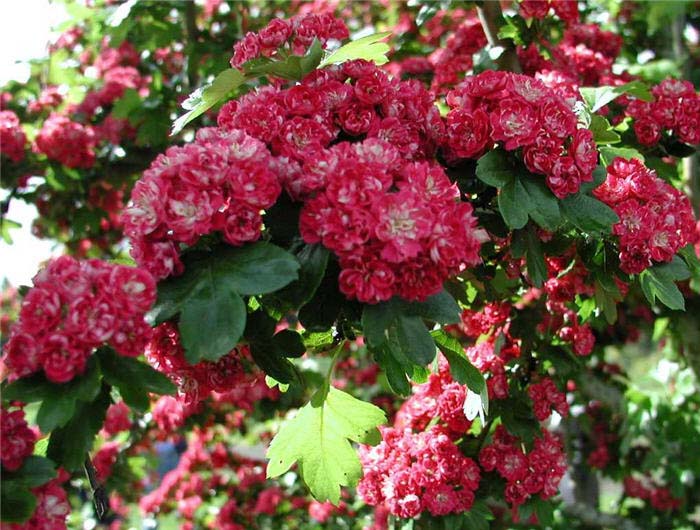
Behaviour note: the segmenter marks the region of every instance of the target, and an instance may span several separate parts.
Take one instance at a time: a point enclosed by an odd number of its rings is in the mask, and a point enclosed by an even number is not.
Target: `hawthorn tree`
[[[698,12],[694,3],[652,4],[525,0],[518,2],[303,3],[141,2],[66,5],[72,18],[26,85],[9,84],[3,93],[0,125],[4,199],[2,234],[9,239],[8,207],[17,199],[37,204],[36,234],[64,243],[67,254],[47,262],[8,302],[3,328],[2,447],[2,518],[9,528],[62,528],[86,524],[130,528],[154,520],[159,528],[665,528],[691,528],[698,523],[698,346],[700,277],[696,154],[700,139],[700,94],[696,91]],[[670,46],[663,35],[664,19],[672,28]],[[656,58],[639,65],[640,50]]]

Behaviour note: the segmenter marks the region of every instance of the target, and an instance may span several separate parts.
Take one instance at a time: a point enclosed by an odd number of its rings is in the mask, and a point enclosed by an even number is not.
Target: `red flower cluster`
[[[146,349],[146,358],[155,368],[165,374],[177,385],[185,405],[189,408],[196,407],[200,401],[207,398],[211,392],[224,393],[235,391],[237,400],[247,403],[246,396],[262,379],[260,371],[252,371],[252,360],[247,346],[239,346],[216,362],[203,361],[193,365],[189,364],[185,358],[178,331],[174,324],[167,322],[155,328],[152,339]],[[242,408],[248,408],[245,404]]]
[[[105,442],[94,455],[92,460],[95,467],[98,480],[104,483],[112,474],[112,470],[117,460],[120,449],[120,443],[116,441]]]
[[[121,355],[136,356],[141,354],[150,336],[151,329],[144,320],[144,315],[154,302],[156,293],[154,280],[148,273],[140,269],[93,260],[80,262],[70,256],[62,256],[53,260],[33,278],[34,286],[24,298],[18,321],[4,350],[4,361],[10,372],[10,378],[18,378],[42,369],[50,381],[61,383],[69,381],[84,371],[87,360],[94,349],[106,343]]]
[[[524,451],[518,438],[508,433],[503,425],[499,425],[494,432],[492,444],[486,446],[480,452],[479,461],[483,469],[490,472],[496,470],[506,481],[505,500],[515,507],[521,505],[531,496],[539,493],[541,499],[547,499],[557,494],[559,484],[567,468],[566,458],[562,443],[556,436],[542,428],[542,437],[535,439],[533,448],[528,454]]]
[[[23,523],[2,524],[3,530],[66,530],[67,527],[66,522],[67,517],[71,511],[71,507],[68,500],[68,496],[61,483],[66,481],[70,477],[67,473],[59,471],[59,478],[53,480],[41,486],[32,489],[32,493],[36,496],[37,500],[36,508],[31,518]]]
[[[316,39],[325,48],[327,41],[331,39],[342,40],[348,38],[349,32],[344,22],[328,13],[322,14],[307,14],[298,16],[288,20],[277,18],[273,19],[268,25],[257,33],[249,32],[239,41],[234,46],[234,53],[230,63],[232,67],[239,68],[249,61],[260,57],[274,58],[284,46],[284,51],[303,56]]]
[[[304,202],[299,226],[306,243],[321,242],[338,256],[343,270],[340,276],[340,288],[347,296],[366,302],[386,300],[397,294],[409,299],[422,299],[438,291],[446,277],[478,261],[478,250],[482,232],[477,230],[470,204],[458,202],[459,193],[439,166],[422,163],[406,163],[434,155],[442,124],[432,97],[419,83],[393,80],[371,63],[359,60],[310,74],[302,83],[285,90],[266,88],[225,105],[219,116],[219,126],[228,129],[238,128],[268,143],[276,159],[276,172],[291,197]],[[329,148],[332,142],[347,137],[365,138],[361,144],[340,143]]]
[[[576,23],[579,19],[578,4],[578,0],[521,0],[519,4],[520,15],[524,18],[533,18],[544,19],[549,13],[551,7],[554,12],[560,19],[568,24]]]
[[[595,345],[595,338],[589,324],[581,324],[577,311],[568,307],[577,295],[594,296],[594,286],[588,283],[589,279],[589,272],[579,259],[575,257],[576,261],[572,266],[570,254],[559,257],[550,257],[546,258],[548,277],[542,288],[547,295],[545,306],[547,310],[537,328],[538,333],[558,334],[559,338],[566,342],[571,344],[575,353],[582,356],[589,355]]]
[[[468,338],[473,340],[482,339],[474,345],[467,348],[465,353],[472,363],[483,373],[487,375],[486,381],[490,399],[505,399],[509,393],[508,382],[505,371],[505,364],[512,359],[520,356],[520,343],[518,339],[510,334],[510,316],[511,306],[508,302],[498,303],[487,303],[481,310],[464,309],[461,316],[462,323],[451,331],[458,331]],[[497,340],[502,342],[497,352],[495,347]]]
[[[132,427],[132,422],[129,417],[130,409],[123,401],[110,405],[107,411],[103,429],[108,436],[113,436],[122,431],[127,431]]]
[[[445,431],[455,438],[462,436],[468,431],[472,422],[466,418],[464,411],[464,405],[467,395],[467,388],[453,380],[450,373],[448,363],[440,356],[439,371],[430,375],[426,383],[414,386],[413,395],[404,402],[396,415],[394,425],[395,429],[410,429],[414,431],[424,431],[430,422],[439,417],[441,424]]]
[[[594,191],[594,195],[614,209],[621,220],[613,227],[613,233],[619,237],[620,257],[620,268],[625,272],[631,274],[639,273],[657,262],[670,262],[678,250],[695,240],[695,221],[691,205],[687,196],[656,176],[655,172],[645,167],[639,159],[626,160],[618,157],[607,168],[608,174],[605,182]]]
[[[434,426],[427,431],[415,433],[408,429],[380,427],[383,442],[374,447],[361,446],[360,453],[364,474],[357,487],[358,493],[366,503],[373,506],[384,504],[392,514],[404,518],[413,518],[425,510],[437,516],[468,511],[474,502],[474,493],[479,486],[480,472],[478,465],[471,459],[463,455],[451,436],[438,426]]]
[[[653,100],[648,103],[637,99],[632,100],[626,109],[626,113],[634,119],[633,127],[639,143],[645,146],[653,146],[661,140],[665,131],[685,143],[695,145],[700,144],[700,94],[695,92],[693,85],[688,81],[668,79],[652,88]]]
[[[668,487],[656,485],[652,479],[648,477],[644,477],[640,480],[636,479],[631,476],[624,477],[624,484],[625,494],[630,497],[649,501],[653,508],[660,511],[669,511],[678,509],[682,504],[683,499],[674,497]]]
[[[561,417],[567,417],[569,412],[569,406],[566,400],[566,395],[558,390],[553,380],[548,377],[544,377],[537,383],[531,384],[528,388],[528,393],[533,402],[533,410],[536,418],[540,421],[544,421],[549,418],[553,408]]]
[[[468,78],[447,96],[447,101],[452,109],[447,115],[446,147],[448,158],[479,158],[497,142],[509,152],[522,148],[522,154],[526,167],[534,173],[545,175],[548,187],[560,199],[577,192],[582,182],[592,181],[592,173],[596,166],[598,153],[590,130],[577,128],[577,118],[569,104],[556,92],[540,81],[527,76],[498,71],[488,71]]]
[[[5,469],[11,471],[15,471],[20,468],[26,457],[32,455],[36,439],[36,434],[29,427],[25,419],[25,414],[23,410],[18,410],[8,411],[3,406],[0,410],[0,430],[2,434],[0,441],[0,461]]]
[[[321,181],[327,183],[324,191],[305,203],[300,216],[300,232],[307,243],[321,242],[338,256],[342,270],[339,277],[340,289],[345,295],[363,302],[376,303],[398,295],[409,300],[423,299],[440,291],[443,283],[449,276],[480,261],[478,253],[483,235],[477,228],[470,203],[459,202],[459,190],[450,182],[442,167],[424,162],[402,163],[400,152],[383,141],[369,139],[359,144],[341,143],[324,152],[317,171]]]
[[[58,107],[63,101],[63,96],[60,91],[58,86],[48,86],[43,89],[36,100],[30,102],[27,107],[28,112],[33,113],[41,112],[47,109],[52,109]]]
[[[34,148],[36,152],[45,154],[50,159],[55,160],[71,168],[91,168],[94,164],[96,156],[94,150],[96,139],[92,127],[76,122],[65,116],[53,113],[44,123],[35,140]]]
[[[137,263],[159,278],[181,273],[183,268],[179,258],[178,243],[193,244],[203,235],[220,230],[226,241],[234,246],[259,239],[262,228],[261,210],[274,204],[281,190],[273,169],[273,160],[264,144],[239,130],[222,131],[212,128],[198,130],[194,143],[171,147],[164,154],[159,156],[136,184],[131,195],[131,203],[123,217],[126,234],[131,238],[132,248],[131,253]]]
[[[429,63],[434,73],[431,89],[437,93],[444,92],[446,88],[455,86],[464,75],[473,68],[473,55],[483,48],[487,43],[486,37],[474,10],[466,13],[463,20],[454,28],[445,41],[444,45],[437,48],[428,58]]]
[[[4,155],[14,162],[19,162],[24,159],[25,154],[26,136],[20,124],[19,119],[15,113],[9,110],[0,111],[0,155]]]

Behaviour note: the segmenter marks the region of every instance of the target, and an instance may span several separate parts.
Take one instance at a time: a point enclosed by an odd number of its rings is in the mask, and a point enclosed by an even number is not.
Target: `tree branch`
[[[598,528],[614,528],[618,530],[643,530],[635,522],[618,515],[599,512],[586,503],[576,503],[563,505],[563,510],[567,516],[574,518],[585,525]]]
[[[503,17],[499,1],[495,0],[486,0],[477,5],[478,16],[489,44],[493,47],[502,47],[504,50],[500,57],[495,61],[499,69],[516,73],[522,73],[522,69],[520,65],[518,57],[512,42],[498,38],[498,33]]]

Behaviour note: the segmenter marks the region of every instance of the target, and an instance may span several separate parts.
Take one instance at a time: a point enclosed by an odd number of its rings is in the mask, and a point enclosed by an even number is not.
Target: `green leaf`
[[[523,177],[521,182],[526,191],[529,198],[528,203],[529,216],[540,226],[546,230],[550,231],[554,231],[558,228],[562,221],[561,213],[557,199],[547,187],[542,179],[527,177]]]
[[[285,329],[276,334],[272,338],[272,342],[275,349],[279,351],[282,356],[289,358],[297,358],[302,356],[307,350],[300,334],[290,329]]]
[[[685,302],[682,294],[674,282],[690,278],[690,272],[685,264],[678,256],[674,256],[673,262],[661,265],[656,265],[643,271],[639,276],[641,287],[646,297],[653,305],[657,299],[672,310],[685,310]]]
[[[244,331],[246,320],[246,309],[243,300],[235,291],[232,284],[221,280],[210,270],[201,275],[197,286],[184,303],[180,316],[179,328],[186,359],[192,365],[204,360],[215,361],[227,354],[236,346]]]
[[[0,483],[0,504],[2,508],[1,516],[0,520],[9,523],[21,523],[29,519],[34,512],[37,502],[36,496],[25,486],[21,486],[3,479]]]
[[[120,395],[129,406],[140,411],[147,411],[150,404],[148,392],[163,395],[176,393],[176,387],[166,376],[149,365],[136,359],[117,355],[110,349],[105,348],[99,351],[102,369],[105,381],[111,385],[119,389]]]
[[[583,232],[596,234],[605,233],[609,233],[613,224],[620,222],[617,214],[608,206],[602,202],[588,195],[580,193],[567,197],[560,202],[565,217],[577,228]]]
[[[108,387],[103,385],[102,391],[93,402],[78,402],[75,415],[65,426],[54,430],[51,434],[47,451],[47,456],[52,460],[69,471],[75,471],[81,468],[88,452],[91,448],[97,433],[102,427],[107,409],[111,402]]]
[[[52,395],[53,385],[41,374],[37,374],[26,377],[23,377],[9,384],[3,389],[2,396],[4,400],[13,401],[15,400],[27,403],[31,403],[44,400]]]
[[[518,229],[522,228],[527,224],[529,208],[529,196],[523,185],[519,179],[513,179],[504,185],[501,189],[498,195],[498,205],[501,215],[508,226],[512,229]]]
[[[379,66],[385,64],[389,61],[386,55],[390,49],[389,45],[381,41],[390,35],[392,32],[381,32],[358,39],[342,46],[320,62],[318,69],[333,64],[338,64],[357,59],[363,59],[374,63]]]
[[[298,461],[300,474],[316,499],[321,502],[328,500],[337,505],[340,499],[340,486],[355,486],[362,474],[362,469],[358,456],[349,441],[373,445],[379,442],[380,436],[377,426],[387,421],[384,412],[376,406],[359,400],[333,387],[323,387],[312,398],[291,420],[286,420],[271,443],[267,453],[268,460],[267,477],[274,478],[286,472]]]
[[[11,220],[4,217],[0,217],[0,236],[6,244],[11,245],[13,242],[12,238],[10,234],[10,230],[15,229],[21,228],[23,226],[19,223]]]
[[[621,95],[626,93],[644,101],[652,101],[652,95],[641,81],[635,81],[619,86],[581,87],[579,90],[584,100],[592,112],[596,112],[609,103]]]
[[[133,113],[141,107],[143,100],[139,95],[137,90],[130,88],[125,90],[121,98],[115,101],[112,108],[111,115],[116,118],[127,119],[131,117]]]
[[[294,81],[300,81],[308,74],[318,67],[323,55],[323,50],[320,42],[315,38],[307,53],[303,56],[290,55],[283,60],[273,60],[266,58],[262,58],[254,59],[242,65],[242,67],[247,76],[259,76],[268,75]]]
[[[293,255],[270,243],[264,242],[259,242],[236,248],[225,247],[217,249],[211,256],[212,267],[215,273],[231,285],[232,289],[241,295],[260,295],[270,293],[284,287],[298,278],[298,272],[300,265]]]
[[[458,382],[465,385],[471,390],[476,393],[480,393],[486,386],[484,378],[482,374],[471,362],[467,357],[462,346],[457,339],[448,335],[444,330],[434,330],[431,334],[437,346],[446,358],[450,366],[450,370],[453,378]]]
[[[11,482],[16,485],[20,485],[32,488],[40,486],[56,477],[56,465],[49,459],[34,455],[30,455],[24,461],[19,469],[12,472],[4,470],[2,480],[4,482]]]
[[[402,364],[396,358],[389,348],[388,344],[381,347],[373,349],[376,362],[381,366],[384,371],[389,385],[392,391],[397,394],[403,396],[408,396],[411,392],[410,377]]]
[[[442,324],[454,324],[460,322],[461,311],[456,301],[444,288],[440,293],[431,296],[422,302],[413,302],[405,304],[406,314],[410,315],[419,316],[428,320]]]
[[[42,402],[36,417],[36,422],[40,429],[44,433],[49,433],[58,427],[66,424],[73,416],[75,410],[76,400],[74,396],[58,393],[56,393]]]
[[[615,158],[620,157],[629,160],[636,158],[644,162],[644,157],[640,152],[635,149],[626,147],[619,147],[601,146],[599,149],[600,156],[602,163],[606,166],[610,165]]]
[[[535,514],[537,517],[538,523],[544,527],[547,527],[552,525],[554,521],[554,517],[553,513],[554,509],[551,503],[544,500],[538,497],[533,497],[532,502]]]
[[[516,174],[516,170],[505,152],[499,149],[488,152],[477,161],[476,176],[483,182],[494,187],[500,188],[514,180]]]
[[[296,258],[299,262],[300,266],[297,279],[275,294],[276,297],[289,303],[292,309],[299,309],[311,300],[315,294],[325,274],[329,259],[330,253],[326,248],[319,244],[312,245],[304,245],[299,252],[295,254]]]
[[[424,366],[431,362],[435,358],[436,352],[436,346],[430,334],[421,318],[413,316],[408,316],[404,314],[399,314],[397,321],[396,332],[399,345],[403,354],[412,362],[419,366]]]
[[[225,70],[218,74],[212,83],[205,86],[192,93],[182,104],[183,108],[189,111],[174,121],[171,136],[177,134],[190,122],[205,112],[217,103],[229,93],[244,83],[246,77],[238,70],[233,68]]]
[[[595,114],[591,115],[591,122],[589,128],[593,135],[594,140],[597,145],[611,144],[620,142],[621,138],[613,129],[611,125],[605,117]]]
[[[540,240],[535,230],[527,230],[526,241],[526,261],[528,274],[534,286],[540,288],[547,279],[547,269]]]
[[[255,362],[265,373],[281,383],[288,384],[294,381],[300,381],[299,377],[294,366],[287,358],[302,355],[306,349],[298,334],[290,330],[286,330],[274,335],[276,321],[260,309],[250,315],[246,324],[245,337],[249,343],[252,357]]]

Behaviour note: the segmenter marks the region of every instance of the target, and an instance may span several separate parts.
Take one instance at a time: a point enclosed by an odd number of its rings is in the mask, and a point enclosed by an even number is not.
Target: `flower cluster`
[[[37,500],[35,511],[28,521],[19,524],[13,523],[6,525],[3,522],[3,530],[67,530],[66,520],[71,510],[67,494],[61,483],[66,481],[69,477],[68,473],[59,471],[59,477],[43,485],[36,488],[32,488],[32,492]]]
[[[613,233],[619,237],[620,259],[620,268],[625,272],[631,274],[639,273],[657,262],[670,262],[678,250],[694,240],[695,236],[695,219],[688,197],[658,177],[638,159],[627,160],[617,157],[607,168],[608,174],[605,182],[594,191],[595,196],[613,208],[620,219],[613,227]]]
[[[38,113],[48,109],[53,109],[59,106],[63,101],[63,96],[58,86],[48,86],[42,90],[36,100],[32,101],[28,104],[27,109],[30,113]]]
[[[20,124],[19,117],[13,112],[8,110],[4,110],[0,112],[0,154],[6,156],[14,162],[20,162],[25,156],[26,136]]]
[[[464,405],[467,395],[467,388],[453,380],[450,373],[448,363],[440,356],[439,371],[430,375],[427,382],[423,384],[415,385],[412,396],[403,403],[396,415],[394,425],[395,429],[410,429],[414,431],[423,431],[436,418],[440,417],[440,423],[447,433],[457,438],[465,434],[471,426],[471,421],[466,418],[464,411]]]
[[[549,418],[553,408],[561,417],[567,417],[569,412],[569,406],[566,400],[566,395],[557,388],[553,380],[548,377],[543,377],[539,382],[531,384],[528,388],[528,394],[533,402],[533,408],[535,416],[539,421],[544,421]]]
[[[237,405],[241,408],[249,409],[252,403],[258,400],[276,395],[276,390],[268,389],[260,372],[252,369],[252,361],[248,347],[241,344],[216,362],[202,361],[193,365],[187,363],[176,326],[167,322],[155,328],[152,338],[146,349],[146,358],[155,368],[168,376],[178,387],[180,395],[187,408],[193,408],[202,400],[207,398],[211,392],[225,394],[224,399]]]
[[[178,243],[194,244],[200,236],[219,230],[229,244],[238,245],[259,239],[262,228],[261,210],[274,204],[281,190],[273,169],[273,160],[264,144],[240,130],[223,131],[212,128],[198,130],[195,142],[181,147],[175,145],[158,157],[135,185],[131,195],[131,202],[123,217],[126,234],[131,237],[132,247],[131,253],[137,263],[159,278],[181,273],[183,268],[179,258]]]
[[[521,505],[531,496],[539,494],[542,499],[547,499],[557,494],[559,484],[567,468],[566,459],[562,443],[555,435],[544,429],[541,432],[541,437],[535,439],[533,449],[527,454],[523,449],[519,439],[508,433],[503,425],[499,425],[494,432],[492,443],[483,448],[479,455],[479,462],[483,469],[489,472],[496,470],[501,477],[506,480],[505,500],[515,507]]]
[[[15,471],[20,468],[26,457],[32,455],[36,439],[36,434],[29,427],[25,419],[25,415],[24,410],[20,409],[11,411],[7,410],[4,407],[0,409],[0,429],[2,432],[2,438],[0,441],[0,460],[2,467],[9,471]]]
[[[129,430],[133,424],[129,417],[130,409],[126,403],[121,401],[110,405],[107,411],[103,428],[105,432],[108,436],[113,436],[120,432]]]
[[[98,451],[95,452],[92,460],[96,471],[97,477],[100,482],[104,482],[111,476],[113,468],[117,461],[120,450],[120,443],[116,441],[111,441],[103,444]]]
[[[577,256],[572,257],[569,252],[562,256],[546,258],[548,278],[544,283],[543,290],[546,295],[545,309],[547,310],[537,328],[538,332],[558,335],[561,340],[571,344],[575,354],[583,356],[589,355],[595,345],[595,337],[589,324],[582,324],[578,312],[570,307],[572,301],[578,295],[593,297],[595,292],[594,286],[589,281],[589,272]]]
[[[65,116],[53,113],[44,123],[35,140],[34,148],[36,152],[45,154],[48,158],[59,162],[70,168],[89,168],[94,165],[96,156],[94,149],[96,142],[95,134],[91,126],[76,122]]]
[[[392,514],[404,518],[412,518],[425,511],[437,516],[468,511],[474,502],[474,493],[479,486],[480,472],[478,465],[471,459],[464,456],[451,437],[440,426],[433,426],[427,431],[415,433],[409,428],[381,428],[382,442],[374,447],[361,446],[360,453],[364,475],[357,488],[358,493],[367,504],[374,506],[384,504]]]
[[[232,67],[239,68],[247,62],[257,58],[274,58],[279,52],[281,48],[295,55],[304,55],[315,39],[325,48],[326,44],[330,39],[341,40],[348,38],[349,32],[344,22],[328,13],[321,14],[307,14],[298,16],[288,20],[276,18],[257,33],[249,32],[243,38],[234,45],[234,53],[230,63]]]
[[[150,336],[151,329],[143,318],[155,300],[155,282],[148,273],[140,269],[93,260],[80,262],[70,256],[62,256],[53,260],[33,278],[34,287],[29,290],[23,301],[18,321],[4,350],[4,361],[10,372],[10,378],[22,377],[42,369],[50,382],[65,383],[84,371],[87,360],[94,349],[106,343],[121,355],[134,356],[141,354]]]
[[[520,15],[524,18],[531,18],[544,19],[549,13],[551,8],[560,19],[568,24],[572,24],[578,22],[579,18],[578,7],[578,0],[521,0],[519,4],[519,9]]]
[[[652,88],[653,100],[648,102],[636,99],[632,100],[626,109],[626,113],[634,119],[633,127],[639,143],[645,146],[653,146],[659,142],[665,132],[685,143],[695,145],[700,144],[700,94],[695,92],[693,85],[688,81],[672,79],[667,79]]]
[[[678,509],[682,504],[683,499],[674,497],[668,487],[664,486],[659,486],[649,477],[645,476],[638,479],[628,475],[624,480],[624,490],[626,495],[632,498],[636,498],[648,501],[654,509],[661,511],[669,511]]]
[[[569,104],[556,92],[540,81],[527,76],[498,71],[488,71],[476,76],[469,77],[446,97],[451,109],[446,118],[447,127],[445,147],[449,158],[478,158],[497,143],[508,151],[521,150],[526,167],[534,173],[545,175],[547,185],[557,197],[563,198],[578,191],[582,182],[592,181],[592,173],[596,166],[598,153],[590,130],[577,128],[577,118]]]
[[[452,332],[472,340],[482,339],[475,344],[466,348],[465,353],[472,363],[485,375],[490,399],[505,399],[509,393],[508,381],[506,375],[505,366],[510,360],[520,356],[520,340],[510,334],[510,314],[512,307],[508,302],[487,304],[479,310],[471,309],[463,310],[459,326],[450,328]],[[496,345],[498,340],[501,344],[496,352]]]
[[[304,204],[300,219],[300,232],[307,243],[321,243],[337,255],[342,269],[339,277],[340,289],[345,295],[363,302],[376,303],[398,295],[409,300],[422,299],[439,292],[446,277],[480,261],[478,253],[481,237],[470,203],[459,202],[459,190],[450,182],[442,167],[424,162],[415,162],[402,165],[399,151],[383,141],[369,139],[359,144],[341,143],[324,152],[319,161],[318,175],[327,185],[324,191]]]

